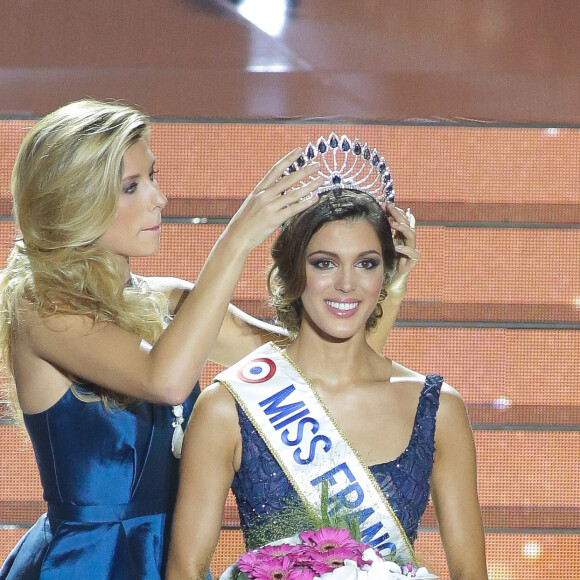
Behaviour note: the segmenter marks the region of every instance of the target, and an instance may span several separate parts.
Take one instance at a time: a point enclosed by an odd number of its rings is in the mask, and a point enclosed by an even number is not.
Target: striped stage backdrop
[[[150,144],[158,159],[159,181],[168,199],[161,252],[152,258],[133,261],[134,272],[195,279],[214,241],[242,200],[271,165],[288,150],[334,131],[376,146],[391,166],[399,206],[412,208],[417,219],[418,246],[424,256],[411,277],[407,298],[385,350],[387,356],[423,373],[436,372],[459,390],[468,405],[478,451],[479,487],[486,533],[490,579],[512,580],[580,578],[580,487],[577,482],[580,456],[580,407],[577,399],[580,382],[580,221],[578,153],[580,149],[580,129],[439,125],[364,125],[285,123],[210,123],[156,122]],[[0,561],[45,507],[30,444],[21,430],[7,418],[0,423]],[[32,121],[0,120],[0,258],[4,261],[15,235],[9,192],[10,173],[19,144]],[[267,318],[272,314],[266,304],[265,275],[268,265],[268,243],[251,255],[233,302],[256,316]],[[425,563],[445,580],[448,576],[433,508],[429,506],[423,519],[416,548]],[[211,569],[218,574],[244,550],[234,502],[230,497],[224,517],[222,537]],[[202,377],[205,385],[220,368],[209,363]]]

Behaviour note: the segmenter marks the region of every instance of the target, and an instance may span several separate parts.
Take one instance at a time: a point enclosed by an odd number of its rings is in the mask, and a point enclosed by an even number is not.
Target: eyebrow
[[[309,258],[317,254],[321,254],[330,257],[338,259],[339,255],[333,252],[325,250],[317,250],[312,252],[305,257]],[[375,250],[367,250],[359,253],[356,257],[362,257],[368,255],[376,255],[381,256],[381,253]]]
[[[137,174],[124,177],[122,177],[122,182],[130,181],[138,178],[141,174]],[[151,169],[155,166],[157,160],[154,158],[150,166],[150,170]]]

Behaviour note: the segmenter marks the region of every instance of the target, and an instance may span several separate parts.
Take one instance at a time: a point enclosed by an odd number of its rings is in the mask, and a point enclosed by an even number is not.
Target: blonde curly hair
[[[94,243],[113,223],[121,190],[123,156],[129,147],[140,139],[148,140],[150,129],[149,119],[139,111],[122,104],[84,100],[68,104],[41,119],[24,138],[12,174],[11,187],[15,220],[21,236],[16,242],[0,275],[0,356],[12,376],[12,328],[16,328],[23,309],[32,306],[43,316],[58,314],[87,316],[95,322],[111,322],[138,335],[153,344],[161,334],[168,315],[168,304],[163,294],[130,287],[120,288],[113,255]],[[70,385],[76,396],[87,401],[101,400],[108,406],[125,406],[128,400],[91,384],[90,390]]]

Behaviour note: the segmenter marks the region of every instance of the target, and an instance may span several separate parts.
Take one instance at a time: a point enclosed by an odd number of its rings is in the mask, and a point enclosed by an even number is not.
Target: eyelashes
[[[310,265],[317,269],[324,270],[329,270],[338,266],[335,262],[329,259],[317,259],[308,261]],[[371,270],[377,268],[381,263],[379,259],[366,258],[356,263],[355,267],[357,267],[366,270]]]
[[[381,263],[378,259],[365,259],[358,263],[365,269],[369,269],[369,270],[377,268]]]
[[[315,260],[309,261],[310,265],[318,269],[324,270],[328,270],[334,266],[334,264],[331,260],[325,259],[317,259],[319,260]]]
[[[137,189],[138,185],[138,181],[133,181],[128,184],[122,188],[122,192],[126,194],[134,194]],[[149,173],[149,179],[152,181],[156,181],[156,174],[159,173],[159,169],[154,169],[152,168]]]
[[[131,194],[135,192],[137,187],[137,183],[136,182],[132,182],[124,187],[123,186],[123,190],[122,190],[124,194]]]

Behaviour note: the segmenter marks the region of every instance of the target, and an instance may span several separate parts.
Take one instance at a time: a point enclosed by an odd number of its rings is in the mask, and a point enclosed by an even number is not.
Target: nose
[[[168,201],[166,197],[161,191],[158,185],[154,184],[151,191],[151,201],[153,208],[163,210],[166,205]]]
[[[334,286],[336,290],[345,293],[351,292],[356,288],[355,275],[351,268],[345,267],[340,267],[337,271]]]

